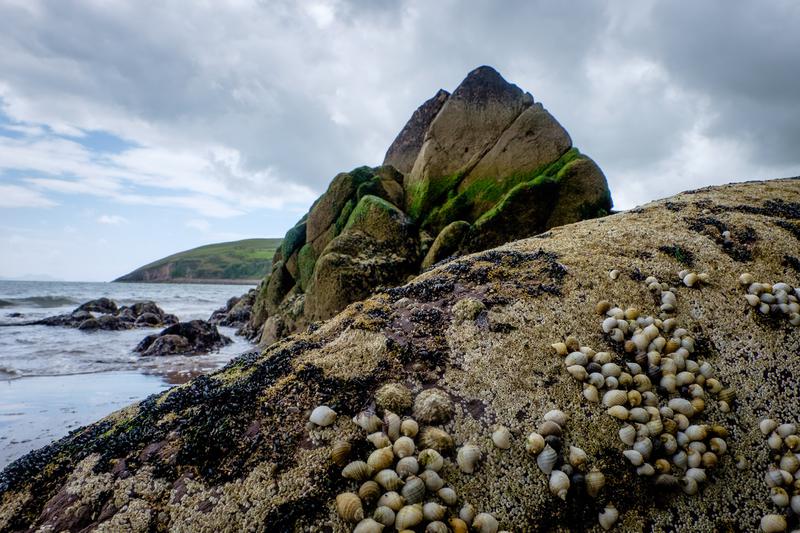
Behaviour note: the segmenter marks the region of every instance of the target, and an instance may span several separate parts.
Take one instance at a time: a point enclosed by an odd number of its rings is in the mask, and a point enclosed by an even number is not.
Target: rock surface
[[[252,313],[252,309],[257,293],[257,289],[252,289],[240,297],[233,297],[229,299],[225,306],[215,310],[209,318],[208,322],[212,324],[231,327],[241,328],[249,322]]]
[[[254,530],[293,531],[352,529],[335,513],[336,494],[357,490],[359,483],[345,479],[330,457],[335,440],[352,439],[352,458],[365,458],[371,446],[350,418],[374,404],[376,392],[386,383],[403,384],[417,397],[424,389],[439,388],[452,403],[452,418],[441,424],[459,446],[468,441],[481,449],[483,457],[471,475],[457,468],[455,451],[447,452],[441,475],[458,494],[457,508],[465,502],[496,517],[501,529],[512,531],[601,531],[597,516],[609,502],[620,512],[614,531],[756,531],[762,515],[780,512],[770,501],[764,475],[773,458],[757,423],[763,416],[798,423],[800,396],[800,327],[754,312],[738,277],[748,271],[759,281],[800,286],[800,178],[724,186],[688,192],[620,214],[557,228],[545,234],[443,263],[406,284],[354,304],[313,330],[277,342],[260,353],[239,357],[222,370],[144,400],[14,462],[0,474],[0,530],[203,531]],[[643,282],[650,274],[675,287],[678,305],[673,318],[695,338],[696,357],[712,364],[718,380],[738,393],[729,413],[722,412],[718,398],[707,398],[701,420],[728,428],[728,450],[695,497],[665,491],[637,473],[621,453],[625,449],[616,434],[621,424],[582,396],[582,384],[571,377],[551,345],[573,335],[580,345],[621,355],[621,347],[603,334],[594,304],[604,299],[625,309],[634,305],[644,314],[659,314],[659,303]],[[568,414],[564,442],[584,449],[590,464],[605,473],[606,485],[596,500],[571,490],[564,501],[548,491],[548,479],[525,449],[525,436],[540,425],[546,412],[557,408]],[[324,404],[339,414],[329,427],[309,427],[307,414]],[[511,430],[511,448],[505,451],[492,446],[491,435],[498,424]],[[686,269],[708,273],[708,281],[691,288],[682,283],[676,272]]]
[[[206,354],[232,342],[230,338],[220,334],[216,326],[203,320],[193,320],[188,322],[180,322],[166,328],[159,333],[147,336],[136,346],[135,351],[144,356],[157,356],[181,354],[193,355]]]
[[[388,149],[383,164],[392,166],[403,174],[407,174],[412,170],[415,161],[425,139],[425,135],[429,128],[431,123],[447,100],[450,94],[446,91],[440,89],[436,94],[424,103],[416,110]]]
[[[452,94],[441,90],[417,109],[388,150],[382,167],[362,167],[337,175],[306,215],[289,231],[274,258],[272,270],[258,291],[249,323],[240,331],[266,345],[315,321],[329,318],[348,304],[364,298],[385,286],[395,286],[439,261],[536,234],[551,227],[608,213],[612,204],[605,178],[597,165],[573,147],[566,130],[530,94],[507,82],[492,67],[481,67],[471,72]]]
[[[99,330],[123,330],[127,329],[161,327],[177,323],[178,319],[175,315],[166,313],[158,305],[151,301],[137,302],[129,306],[118,307],[113,300],[104,297],[86,302],[70,313],[48,317],[32,323],[32,324],[71,327],[86,331]]]

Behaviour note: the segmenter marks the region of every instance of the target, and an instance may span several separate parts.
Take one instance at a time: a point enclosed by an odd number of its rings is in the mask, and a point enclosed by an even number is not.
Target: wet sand
[[[89,374],[31,377],[0,381],[0,469],[31,450],[44,446],[77,428],[95,421],[119,409],[170,387],[163,377],[131,372],[107,372]]]

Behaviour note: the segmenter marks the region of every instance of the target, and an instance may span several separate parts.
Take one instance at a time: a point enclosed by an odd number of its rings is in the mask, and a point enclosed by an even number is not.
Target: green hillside
[[[184,282],[261,280],[270,270],[272,258],[276,250],[280,245],[282,239],[251,239],[206,245],[174,254],[141,267],[115,280],[117,282]]]

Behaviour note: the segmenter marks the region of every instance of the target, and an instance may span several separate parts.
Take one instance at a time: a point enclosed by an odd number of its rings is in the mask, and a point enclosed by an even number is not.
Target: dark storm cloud
[[[798,4],[778,1],[738,2],[640,2],[630,3],[572,2],[374,2],[370,1],[260,2],[242,0],[228,3],[162,2],[10,2],[0,7],[0,91],[10,117],[23,122],[111,131],[139,145],[166,152],[187,151],[207,160],[215,179],[234,196],[260,191],[279,198],[286,183],[311,187],[317,194],[335,173],[363,163],[375,164],[415,107],[441,87],[451,91],[469,70],[481,64],[493,64],[507,79],[534,93],[569,130],[576,144],[604,167],[618,205],[626,207],[691,186],[772,173],[800,172],[800,120]],[[219,149],[234,158],[207,156]]]
[[[711,134],[742,139],[753,144],[757,157],[771,164],[797,164],[800,141],[800,58],[800,3],[776,0],[757,2],[730,2],[716,0],[703,2],[657,3],[647,24],[635,28],[623,38],[630,47],[638,46],[664,65],[672,75],[675,82],[707,98],[715,116],[708,130]]]

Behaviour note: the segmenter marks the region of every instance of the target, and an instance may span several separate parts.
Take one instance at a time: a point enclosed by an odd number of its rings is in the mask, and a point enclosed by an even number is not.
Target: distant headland
[[[281,243],[281,239],[273,238],[256,238],[206,245],[177,253],[150,263],[114,280],[116,282],[173,283],[256,284],[270,271],[273,255]]]

